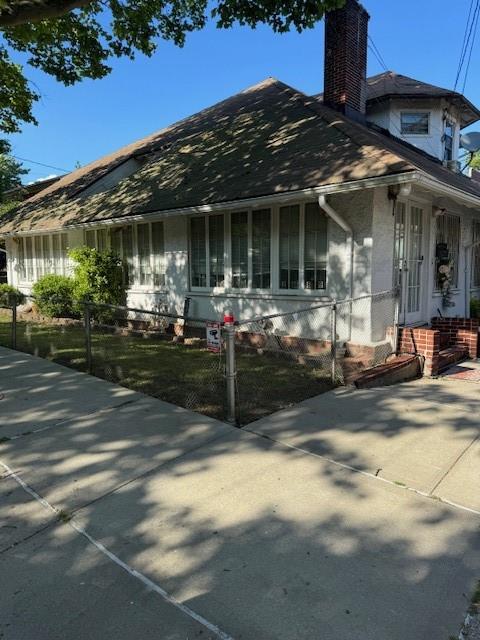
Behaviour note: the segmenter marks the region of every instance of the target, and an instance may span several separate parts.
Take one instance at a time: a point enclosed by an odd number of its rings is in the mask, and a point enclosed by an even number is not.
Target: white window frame
[[[472,262],[471,285],[471,289],[480,289],[480,245],[472,246]],[[474,243],[480,240],[480,220],[472,220],[472,242]]]
[[[35,282],[41,277],[52,274],[59,275],[68,275],[70,266],[67,254],[62,255],[62,237],[65,236],[68,244],[68,235],[64,232],[53,234],[38,234],[18,237],[19,245],[21,242],[23,249],[23,259],[24,263],[23,268],[24,276],[23,278],[19,268],[19,284],[30,285]],[[54,270],[55,263],[53,249],[53,236],[58,236],[59,240],[60,254],[60,267],[59,271]],[[32,260],[31,264],[32,280],[28,278],[26,258],[27,254],[26,249],[27,238],[31,240],[32,254]],[[37,259],[43,261],[44,271],[40,276],[37,266]],[[44,238],[48,239],[48,260],[45,260],[44,249]],[[37,245],[37,238],[40,238],[41,252],[41,256],[37,256],[36,243]],[[20,250],[18,246],[17,253],[17,259],[19,259]],[[51,268],[47,269],[49,263]]]
[[[330,231],[327,223],[326,244],[326,280],[324,289],[305,289],[305,207],[314,201],[303,202],[293,201],[290,206],[299,205],[299,289],[281,289],[279,279],[280,275],[279,264],[279,228],[280,208],[286,205],[269,206],[268,204],[252,208],[242,208],[235,211],[224,211],[224,275],[225,287],[211,287],[207,285],[210,281],[209,237],[208,218],[222,212],[189,216],[188,223],[189,290],[192,292],[237,295],[242,296],[250,294],[283,296],[288,297],[304,297],[323,298],[328,297],[328,264]],[[270,209],[270,285],[268,289],[253,288],[253,262],[252,221],[254,212]],[[238,211],[247,213],[248,237],[248,286],[243,288],[233,288],[232,283],[232,258],[231,227],[231,216]],[[192,248],[191,223],[192,218],[202,218],[206,220],[205,236],[206,240],[206,278],[207,286],[203,287],[193,286],[191,252]]]
[[[118,225],[111,227],[96,227],[92,229],[85,230],[84,235],[84,242],[86,246],[86,235],[87,231],[95,231],[95,248],[98,248],[98,232],[106,231],[106,249],[112,249],[112,234],[116,229],[126,227],[132,227],[132,234],[133,268],[132,281],[128,287],[128,291],[151,292],[161,292],[165,290],[166,284],[165,232],[165,224],[163,219],[158,219],[130,224]],[[149,257],[151,278],[151,282],[143,285],[139,284],[140,264],[140,259],[138,243],[138,225],[148,225],[149,245]],[[163,267],[162,272],[164,283],[157,287],[154,284],[153,276],[155,269],[155,255],[153,251],[153,246],[152,225],[159,222],[163,227],[163,253],[160,257],[160,262]],[[121,256],[122,260],[124,259],[123,250],[123,239],[122,237]]]
[[[431,119],[432,115],[431,110],[411,109],[402,109],[400,112],[400,132],[402,136],[407,137],[416,137],[414,138],[423,137],[429,137],[431,134]],[[421,116],[427,115],[428,119],[428,128],[427,133],[411,133],[403,131],[403,116],[407,116],[410,115],[423,115]]]
[[[443,150],[443,160],[447,162],[455,160],[455,145],[456,131],[457,123],[452,117],[447,115],[444,119],[444,127],[442,144]],[[447,150],[446,145],[447,138],[451,138],[451,152],[452,156],[448,161],[446,157],[445,158]],[[452,130],[452,135],[450,136],[446,133],[447,126],[450,126]]]

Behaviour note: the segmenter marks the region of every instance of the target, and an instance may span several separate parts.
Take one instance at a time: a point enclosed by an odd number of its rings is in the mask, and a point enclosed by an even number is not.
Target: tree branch
[[[74,9],[82,7],[92,3],[92,0],[41,0],[40,2],[33,0],[30,2],[18,2],[0,3],[3,5],[0,11],[0,27],[12,27],[27,23],[31,23],[38,22],[45,19],[57,18],[68,13]]]

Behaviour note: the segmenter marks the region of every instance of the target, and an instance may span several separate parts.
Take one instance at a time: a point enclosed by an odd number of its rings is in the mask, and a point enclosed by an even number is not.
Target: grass
[[[124,335],[93,331],[92,336],[93,373],[97,376],[186,408],[220,419],[225,419],[225,401],[224,358],[203,348],[175,343],[146,335]],[[323,392],[332,388],[327,370],[297,363],[293,360],[255,352],[237,349],[238,395],[239,420],[243,424]],[[85,338],[82,326],[50,324],[23,320],[17,323],[17,349],[82,371],[86,371]],[[0,314],[0,345],[11,346],[11,332],[10,317]]]

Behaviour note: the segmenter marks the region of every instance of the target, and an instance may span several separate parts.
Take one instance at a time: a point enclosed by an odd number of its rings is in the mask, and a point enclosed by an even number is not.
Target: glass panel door
[[[423,210],[415,206],[411,206],[409,214],[408,253],[408,261],[407,265],[408,273],[407,310],[407,317],[421,312],[421,299],[422,277],[423,255]]]
[[[415,206],[408,206],[404,203],[399,202],[396,206],[395,219],[394,252],[394,286],[399,288],[400,296],[400,322],[404,324],[410,324],[423,321],[422,310],[424,275],[424,212],[422,208]]]

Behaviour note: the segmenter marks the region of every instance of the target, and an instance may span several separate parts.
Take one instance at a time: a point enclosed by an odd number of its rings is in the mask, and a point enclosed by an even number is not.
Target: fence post
[[[17,344],[17,300],[15,292],[12,296],[12,334],[11,338],[12,344],[12,349],[16,350]]]
[[[335,300],[332,305],[331,312],[331,379],[333,384],[336,384],[337,374],[336,368],[337,362],[337,342],[336,338],[337,330],[337,305]]]
[[[85,337],[86,359],[86,363],[87,373],[92,374],[92,360],[91,337],[91,319],[90,306],[89,302],[84,302],[84,319]]]
[[[394,316],[393,339],[393,344],[392,346],[394,355],[397,355],[398,351],[399,328],[400,308],[400,290],[397,286],[394,291],[395,300],[394,311]]]
[[[226,364],[227,408],[227,422],[236,423],[236,373],[235,350],[235,333],[234,318],[226,313],[224,318],[225,338]]]

